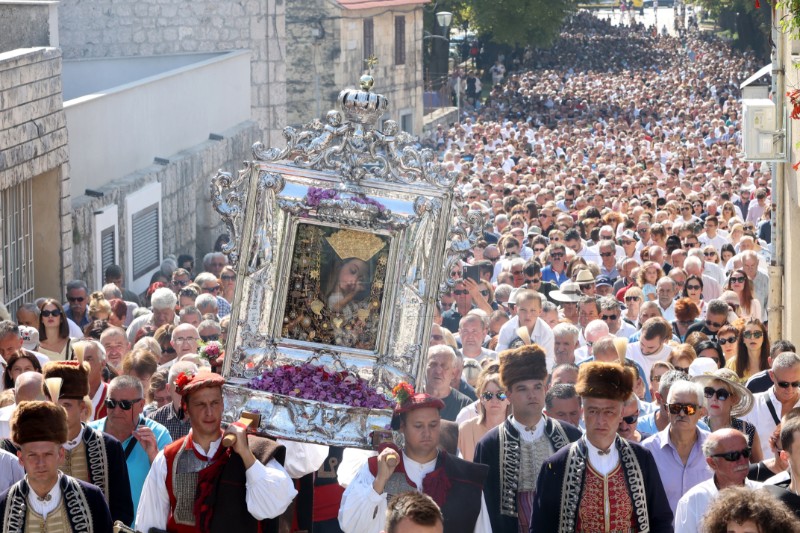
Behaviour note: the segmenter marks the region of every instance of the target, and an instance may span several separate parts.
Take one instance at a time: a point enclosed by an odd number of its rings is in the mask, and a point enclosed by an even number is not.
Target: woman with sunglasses
[[[489,430],[503,423],[510,413],[510,406],[505,391],[501,386],[499,372],[499,364],[493,363],[482,370],[478,378],[476,392],[479,399],[479,412],[478,416],[461,423],[459,427],[459,436],[458,447],[464,459],[468,461],[473,461],[476,444]]]
[[[622,312],[622,319],[637,328],[640,308],[643,301],[644,295],[641,289],[636,286],[631,286],[625,293],[624,300],[625,308]]]
[[[725,324],[717,333],[716,343],[717,343],[723,355],[724,359],[721,366],[725,366],[726,362],[736,357],[738,350],[739,329],[735,326],[730,324]]]
[[[716,249],[713,245],[705,245],[702,250],[706,262],[708,262],[719,265],[719,255]]]
[[[771,368],[768,360],[770,353],[770,343],[766,327],[759,319],[751,318],[741,327],[737,349],[737,355],[727,362],[726,367],[736,372],[740,379],[746,379],[759,372]]]
[[[693,377],[693,381],[703,386],[706,403],[707,415],[702,418],[703,422],[707,424],[712,432],[724,428],[732,428],[742,432],[746,436],[748,445],[751,449],[750,463],[759,463],[762,459],[761,442],[754,425],[741,418],[752,410],[754,402],[753,394],[747,388],[740,384],[735,372],[725,367],[711,373]]]
[[[220,275],[221,295],[227,302],[234,302],[234,294],[236,282],[236,273],[232,266],[226,265],[221,271]]]
[[[59,302],[53,299],[45,299],[40,306],[40,316],[39,329],[40,343],[38,351],[48,356],[51,360],[56,361],[71,359],[71,340],[69,334],[69,325],[65,314],[63,308]]]
[[[687,277],[683,287],[682,298],[688,298],[698,308],[700,318],[705,316],[705,302],[703,299],[703,295],[704,283],[701,277],[695,275],[691,275]]]
[[[736,293],[739,298],[740,303],[736,308],[735,312],[740,317],[746,319],[753,317],[758,318],[762,317],[762,311],[761,304],[758,299],[754,298],[753,282],[748,277],[743,269],[735,269],[730,274],[724,288],[725,290],[729,290]]]

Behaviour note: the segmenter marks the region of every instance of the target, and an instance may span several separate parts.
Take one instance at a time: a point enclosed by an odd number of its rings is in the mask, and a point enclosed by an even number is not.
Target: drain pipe
[[[769,271],[768,322],[769,337],[772,341],[784,338],[783,322],[785,309],[783,284],[784,278],[784,237],[786,194],[785,184],[787,165],[791,165],[789,137],[785,133],[780,142],[785,148],[786,157],[785,161],[774,163],[772,171],[771,196],[772,205],[771,226],[772,256]],[[783,2],[775,2],[772,24],[772,35],[776,46],[772,66],[772,77],[775,91],[774,96],[776,104],[776,130],[780,132],[791,127],[786,121],[785,70],[786,36],[777,23],[786,16],[786,9]]]

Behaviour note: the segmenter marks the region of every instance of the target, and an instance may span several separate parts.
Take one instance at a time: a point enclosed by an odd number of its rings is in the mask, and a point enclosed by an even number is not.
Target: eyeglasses
[[[545,248],[543,247],[534,247],[534,252],[539,253],[541,253],[545,251]]]
[[[616,314],[612,314],[614,315],[601,315],[601,319],[605,321],[615,321],[620,316]]]
[[[699,285],[686,285],[687,290],[702,290],[702,287]]]
[[[724,346],[726,344],[731,344],[736,343],[738,337],[734,336],[733,337],[723,338],[718,337],[718,343],[720,346]]]
[[[704,256],[707,257],[713,257],[717,255],[716,252],[704,252]]]
[[[217,341],[219,340],[220,336],[219,334],[214,334],[210,335],[201,335],[201,338],[204,342]]]
[[[507,394],[503,391],[499,391],[495,393],[490,392],[486,390],[481,396],[484,400],[489,401],[496,397],[499,401],[503,401],[507,399]]]
[[[680,415],[682,411],[688,416],[692,416],[697,412],[698,408],[697,404],[687,403],[673,403],[671,404],[667,404],[666,406],[670,413],[674,415]]]
[[[800,381],[789,382],[783,381],[781,381],[777,383],[779,387],[786,389],[787,388],[800,388]]]
[[[689,369],[688,367],[684,367],[674,366],[674,370],[679,371],[685,374],[688,374]]]
[[[622,420],[625,424],[630,425],[636,424],[638,420],[638,413],[633,415],[627,416],[622,418]]]
[[[555,252],[550,254],[550,257],[554,259],[559,259],[563,257],[564,257],[564,253],[560,252]]]
[[[750,338],[758,339],[762,338],[763,334],[763,332],[759,331],[745,331],[741,336],[745,339],[752,339]]]
[[[699,243],[695,242],[688,242],[684,243],[684,245],[685,248],[694,248],[699,246]]]
[[[738,277],[730,277],[729,279],[731,283],[743,283],[746,281],[746,277],[742,276],[743,277],[736,276]]]
[[[162,348],[162,352],[166,354],[175,354],[176,352],[175,348],[171,346],[164,348]]]
[[[636,296],[626,296],[625,299],[626,302],[631,302],[640,301],[640,297]]]
[[[172,280],[172,285],[178,287],[184,287],[190,283],[189,280]]]
[[[235,275],[224,275],[220,278],[224,281],[235,281],[236,277]]]
[[[54,309],[52,310],[42,310],[41,312],[41,316],[46,318],[51,316],[54,317],[58,317],[62,314],[60,309]]]
[[[430,337],[430,339],[434,341],[439,342],[443,341],[444,339],[443,335],[439,335],[431,334]]]
[[[711,387],[704,387],[704,396],[709,399],[715,396],[720,401],[725,401],[730,397],[731,393],[727,389],[721,388],[716,390]]]
[[[484,255],[484,259],[485,259],[491,262],[496,262],[499,260],[499,256],[495,257],[489,257]]]
[[[600,255],[602,257],[611,257],[615,255],[615,253],[613,252],[601,252]]]
[[[105,404],[108,409],[114,409],[118,407],[123,410],[127,411],[131,410],[133,406],[137,403],[142,400],[142,398],[135,400],[122,400],[106,399]]]
[[[635,241],[631,240],[620,240],[619,243],[624,246],[630,245],[635,243]]]
[[[172,340],[174,341],[172,342],[180,344],[188,342],[195,342],[195,344],[198,340],[198,338],[194,337],[179,337]]]
[[[218,284],[217,286],[211,287],[202,287],[203,292],[210,293],[214,293],[218,292],[220,288]]]
[[[512,268],[511,273],[513,275],[521,275],[523,274],[523,270],[513,270]]]
[[[720,328],[725,325],[726,322],[719,323],[711,321],[707,319],[706,321],[706,325],[709,326],[716,328]]]
[[[469,291],[465,290],[454,290],[453,293],[454,295],[459,296],[467,295]]]
[[[722,458],[729,462],[733,462],[737,461],[742,457],[749,459],[751,455],[751,449],[752,448],[748,447],[743,450],[717,454],[712,455],[711,457],[718,458]]]
[[[68,301],[71,302],[82,302],[86,299],[83,297],[67,297]]]
[[[537,284],[541,282],[541,278],[529,278],[525,281],[529,284]]]

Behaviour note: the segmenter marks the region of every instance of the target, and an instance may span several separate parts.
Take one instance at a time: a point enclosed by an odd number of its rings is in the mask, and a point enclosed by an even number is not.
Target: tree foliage
[[[466,0],[470,8],[471,23],[481,35],[490,34],[492,42],[513,46],[543,46],[549,44],[558,34],[566,16],[575,10],[575,0]]]

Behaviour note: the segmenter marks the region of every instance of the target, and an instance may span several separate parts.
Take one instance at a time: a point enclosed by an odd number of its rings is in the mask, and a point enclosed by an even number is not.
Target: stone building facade
[[[69,202],[68,141],[62,98],[61,76],[62,62],[60,49],[50,45],[57,45],[57,35],[50,26],[53,2],[40,5],[0,3],[0,21],[14,31],[0,31],[0,160],[0,302],[4,302],[12,313],[23,303],[45,295],[59,296],[71,268],[72,248],[72,231]]]
[[[293,125],[305,124],[314,118],[321,118],[328,110],[333,108],[339,91],[346,87],[355,86],[365,69],[365,59],[373,54],[379,60],[372,72],[376,81],[374,90],[389,98],[389,110],[383,118],[396,120],[403,129],[413,134],[421,134],[423,125],[423,74],[422,65],[423,5],[428,0],[381,0],[369,1],[343,0],[305,0],[286,3],[286,29],[289,46],[286,53],[287,104],[288,122]]]
[[[64,59],[163,55],[196,52],[212,52],[246,49],[251,52],[251,99],[252,117],[264,131],[264,143],[275,143],[281,140],[280,131],[286,122],[285,107],[285,55],[286,51],[284,13],[286,3],[282,0],[117,0],[61,0],[59,7],[59,30]]]

